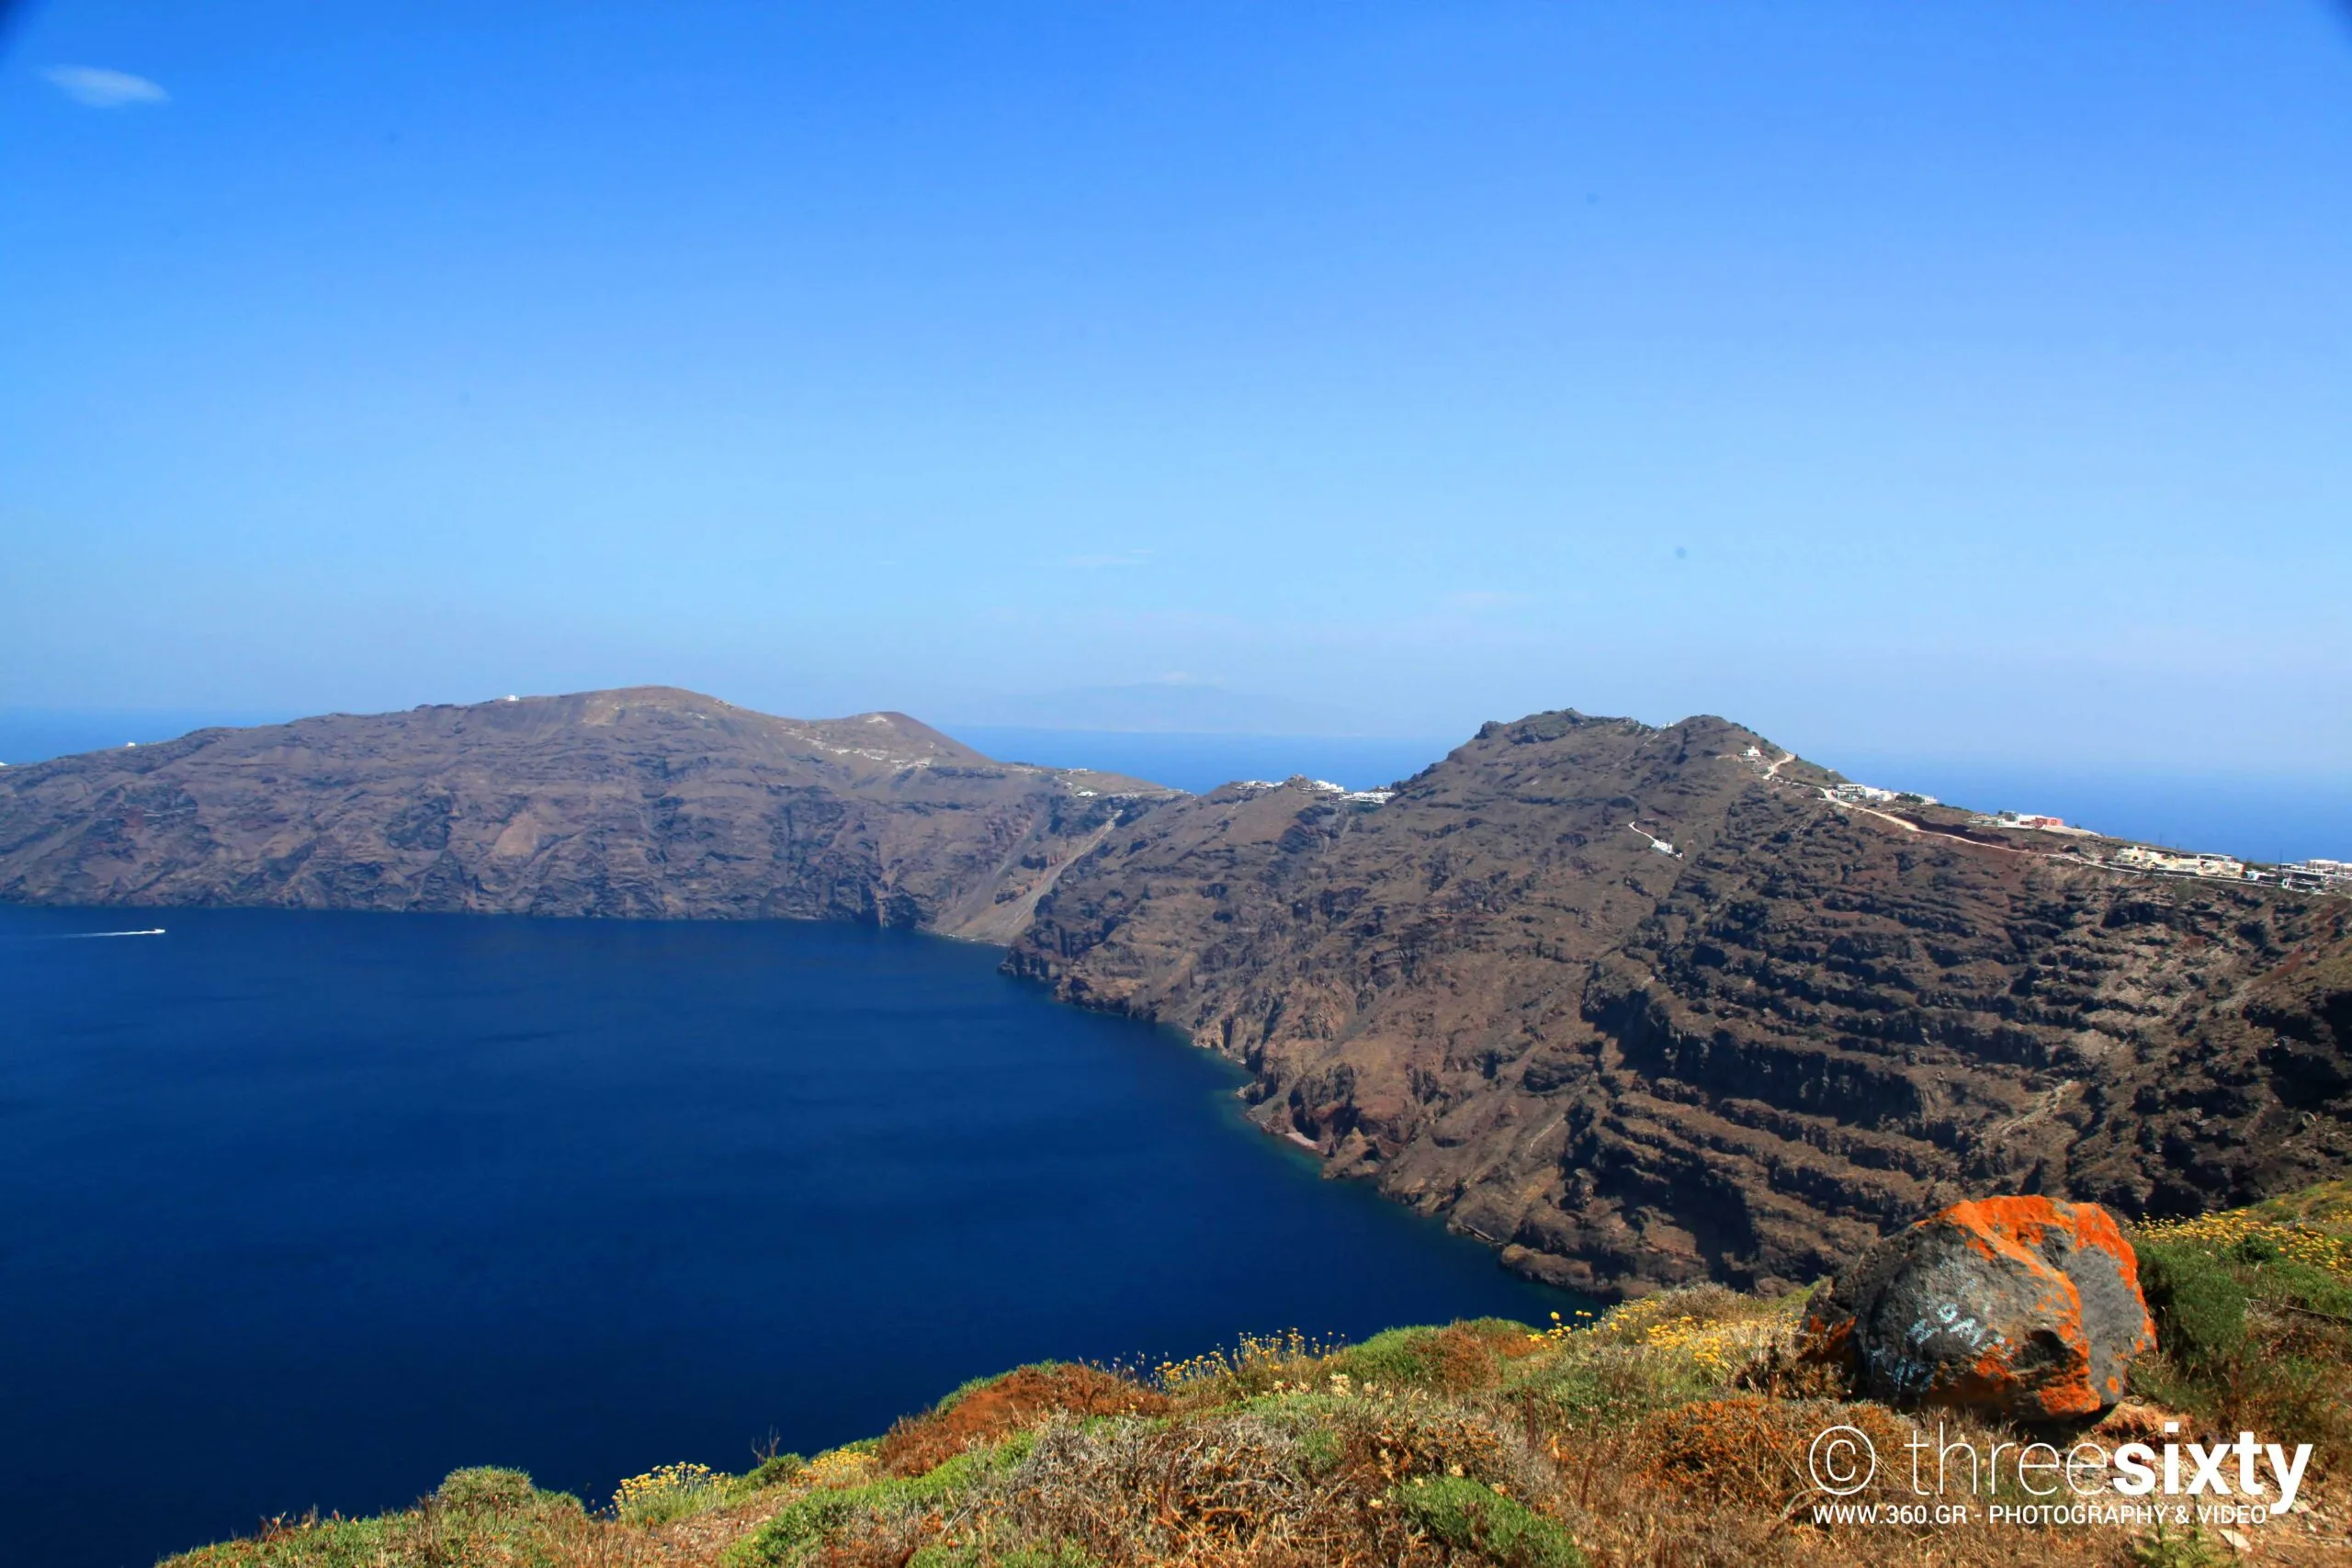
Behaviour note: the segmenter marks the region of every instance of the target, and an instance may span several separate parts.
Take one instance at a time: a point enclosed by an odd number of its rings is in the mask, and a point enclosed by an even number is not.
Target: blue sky
[[[48,1],[16,16],[0,59],[0,706],[311,711],[663,681],[801,715],[893,706],[951,723],[1182,712],[1185,724],[1437,736],[1537,708],[1736,716],[1802,750],[2284,774],[2352,773],[2352,22],[2326,4],[1415,5],[336,5]]]

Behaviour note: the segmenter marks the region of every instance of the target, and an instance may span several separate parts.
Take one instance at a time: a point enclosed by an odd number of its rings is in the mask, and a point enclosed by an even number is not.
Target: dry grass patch
[[[1539,1513],[1553,1477],[1507,1420],[1408,1396],[1306,1394],[1277,1397],[1249,1408],[1162,1423],[1132,1420],[1053,1424],[998,1492],[971,1510],[978,1540],[994,1549],[1074,1547],[1108,1568],[1166,1564],[1252,1564],[1260,1568],[1512,1562],[1518,1557],[1479,1556],[1479,1539],[1550,1539],[1557,1549],[1525,1560],[1531,1565],[1575,1562],[1566,1530]],[[1430,1480],[1466,1483],[1487,1521],[1471,1518],[1460,1491],[1436,1497],[1413,1488]],[[1449,1541],[1439,1524],[1450,1524],[1458,1539]]]
[[[1911,1428],[1882,1407],[1826,1401],[1789,1402],[1751,1394],[1688,1403],[1650,1415],[1622,1438],[1623,1462],[1632,1462],[1645,1478],[1689,1496],[1778,1517],[1792,1504],[1815,1495],[1804,1458],[1816,1435],[1834,1427],[1851,1426],[1862,1431],[1881,1454],[1899,1452]]]
[[[923,1416],[902,1418],[883,1439],[875,1456],[882,1472],[901,1477],[921,1475],[975,1447],[991,1446],[1014,1433],[1035,1427],[1054,1416],[1159,1415],[1170,1407],[1168,1396],[1096,1367],[1067,1363],[1023,1368],[960,1392]]]

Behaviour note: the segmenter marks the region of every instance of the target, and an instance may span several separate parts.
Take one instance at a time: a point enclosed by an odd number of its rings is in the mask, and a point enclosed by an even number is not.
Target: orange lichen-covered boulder
[[[2129,1362],[2155,1345],[2154,1325],[2138,1284],[2136,1257],[2109,1213],[2096,1204],[2067,1204],[2039,1197],[2004,1197],[1961,1202],[1875,1245],[1811,1304],[1802,1334],[1808,1354],[1848,1365],[1861,1393],[1893,1404],[1964,1405],[2032,1422],[2094,1415],[2122,1398]]]

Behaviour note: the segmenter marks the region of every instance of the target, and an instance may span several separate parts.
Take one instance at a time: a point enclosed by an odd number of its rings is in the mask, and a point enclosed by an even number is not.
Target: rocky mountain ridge
[[[1699,717],[1662,729],[1564,712],[1494,726],[1380,803],[1340,801],[1301,779],[1274,789],[1229,788],[1170,805],[1118,829],[1060,878],[1009,960],[1069,1000],[1167,1021],[1249,1067],[1259,1123],[1314,1145],[1329,1165],[1498,1245],[1513,1268],[1577,1289],[1624,1292],[1710,1277],[1769,1291],[1826,1274],[1884,1231],[1972,1192],[2011,1189],[2100,1199],[2132,1213],[2185,1212],[2262,1195],[2341,1170],[2352,1149],[2352,925],[2342,899],[2125,875],[1930,808],[1902,818],[1827,801],[1829,775],[1724,720]]]
[[[1058,871],[1123,817],[1175,793],[1119,775],[998,762],[899,713],[814,722],[777,718],[673,688],[636,688],[362,716],[336,715],[253,729],[204,729],[168,743],[68,757],[0,773],[0,898],[21,902],[148,905],[224,904],[634,917],[781,917],[854,919],[1008,941]]]

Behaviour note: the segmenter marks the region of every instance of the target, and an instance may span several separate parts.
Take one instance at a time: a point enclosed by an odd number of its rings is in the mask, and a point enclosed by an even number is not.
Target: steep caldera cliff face
[[[1234,786],[1163,807],[1119,829],[1061,876],[1010,960],[1072,1001],[1167,1021],[1250,1068],[1261,1123],[1314,1145],[1337,1173],[1359,1176],[1501,1247],[1514,1268],[1572,1287],[1627,1291],[1708,1276],[1768,1288],[1831,1272],[1878,1235],[1954,1199],[1994,1190],[2073,1193],[2141,1213],[2239,1201],[2339,1171],[2352,1153],[2352,942],[2344,902],[2243,886],[2141,879],[2056,853],[2051,838],[1973,829],[1957,811],[1853,811],[1823,799],[1824,773],[1729,722],[1699,717],[1662,729],[1564,712],[1494,726],[1382,802],[1310,783]]]
[[[1007,942],[1067,862],[1129,818],[1176,793],[1118,775],[999,763],[902,715],[881,713],[816,723],[777,718],[672,688],[639,688],[359,716],[337,715],[259,728],[203,730],[165,744],[86,754],[0,772],[0,898],[18,902],[153,905],[216,904],[651,917],[788,917],[863,919]]]

